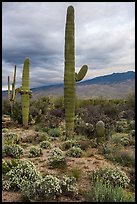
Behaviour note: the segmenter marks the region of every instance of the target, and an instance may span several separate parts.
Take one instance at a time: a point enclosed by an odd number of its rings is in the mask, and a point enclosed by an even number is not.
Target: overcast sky
[[[124,72],[130,70],[135,71],[135,2],[2,2],[2,89],[7,90],[7,82],[8,74],[13,80],[13,73],[15,63],[17,68],[17,74],[16,87],[21,86],[23,63],[26,57],[30,57],[30,88],[56,83],[63,83],[64,77],[64,54],[66,13],[68,5],[73,5],[75,10],[75,39],[76,57],[75,55],[76,72],[80,69],[82,65],[87,64],[89,68],[88,72],[84,80],[90,79],[98,76],[110,74],[114,72]]]

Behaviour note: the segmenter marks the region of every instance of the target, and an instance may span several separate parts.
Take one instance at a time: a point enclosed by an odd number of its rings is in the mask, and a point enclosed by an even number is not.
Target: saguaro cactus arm
[[[81,81],[85,76],[87,72],[88,68],[88,66],[87,65],[83,65],[79,72],[77,73],[75,73],[75,78],[76,82]]]

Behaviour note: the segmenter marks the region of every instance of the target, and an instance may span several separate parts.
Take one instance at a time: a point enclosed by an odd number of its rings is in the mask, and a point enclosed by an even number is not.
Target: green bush
[[[129,150],[125,151],[126,150],[122,150],[118,152],[117,152],[113,157],[114,160],[124,166],[133,167],[135,166],[135,153],[134,152]]]
[[[68,140],[64,142],[60,145],[61,150],[63,150],[63,151],[67,150],[72,147],[74,146],[78,146],[78,144],[77,140],[71,139],[69,140]]]
[[[57,167],[61,168],[65,168],[64,167],[66,164],[66,159],[64,155],[63,156],[63,151],[59,148],[54,148],[50,155],[48,159],[48,165],[53,168],[59,168]]]
[[[7,145],[5,144],[2,149],[3,158],[5,156],[10,156],[16,158],[20,158],[21,156],[22,154],[23,156],[24,150],[21,146],[15,144],[11,145]]]
[[[29,151],[29,157],[40,157],[43,153],[42,154],[42,149],[41,148],[31,147]]]
[[[96,181],[93,185],[90,191],[86,192],[84,196],[86,202],[135,202],[135,198],[134,195],[126,191],[121,187],[117,186],[114,187],[113,185],[104,183],[105,182],[100,179],[100,180],[96,180]]]
[[[47,175],[43,178],[41,178],[37,180],[38,181],[31,183],[33,182],[26,181],[22,182],[22,187],[21,189],[22,195],[28,199],[32,202],[36,201],[40,202],[41,201],[48,201],[50,202],[55,201],[56,198],[62,195],[72,196],[76,194],[77,192],[77,188],[74,177],[68,177],[64,176],[62,179],[58,179],[58,178],[52,175]]]
[[[11,170],[11,168],[16,167],[19,163],[20,161],[18,159],[14,159],[8,160],[7,161],[3,159],[2,160],[2,173],[5,174]]]
[[[17,134],[10,132],[6,132],[8,133],[4,133],[4,144],[18,144],[20,140],[19,136]]]
[[[117,145],[120,144],[124,146],[130,145],[130,137],[129,139],[128,134],[124,133],[116,133],[112,135],[111,134],[110,141],[111,142],[117,144]]]
[[[41,142],[40,143],[40,147],[44,149],[51,148],[51,143],[48,141],[43,141]]]
[[[73,195],[78,193],[78,190],[76,184],[76,178],[72,176],[68,177],[67,176],[63,176],[63,177],[60,183],[62,191],[63,194],[69,196],[73,196]]]
[[[118,167],[114,168],[106,167],[101,167],[96,170],[94,170],[91,177],[93,182],[94,182],[98,179],[103,179],[101,180],[105,182],[103,183],[109,184],[114,186],[118,186],[126,188],[129,184],[130,180],[124,171],[123,171],[119,168]]]
[[[52,128],[54,129],[50,129],[48,132],[48,134],[52,137],[57,137],[61,136],[62,133],[60,129],[58,128]]]
[[[62,192],[60,184],[60,180],[54,176],[50,175],[48,175],[43,178],[38,179],[37,181],[32,183],[28,181],[24,181],[22,185],[21,191],[24,197],[28,198],[29,200],[33,202],[34,201],[40,201],[51,200],[55,200],[56,196],[60,195]]]
[[[94,126],[92,124],[88,123],[85,122],[82,118],[77,116],[75,119],[75,131],[77,134],[81,134],[89,136],[93,135],[94,130]]]
[[[81,157],[83,153],[82,149],[79,147],[75,147],[75,146],[71,148],[66,152],[66,154],[67,156],[72,157]]]
[[[131,120],[129,123],[129,128],[130,130],[134,130],[135,128],[135,120]]]
[[[34,165],[31,161],[27,160],[21,160],[19,164],[14,168],[12,168],[7,174],[6,172],[6,177],[4,178],[6,178],[3,182],[3,190],[8,190],[12,189],[13,191],[13,189],[18,190],[22,188],[22,183],[25,181],[34,182],[41,178],[42,178],[42,177],[38,171],[36,169]]]

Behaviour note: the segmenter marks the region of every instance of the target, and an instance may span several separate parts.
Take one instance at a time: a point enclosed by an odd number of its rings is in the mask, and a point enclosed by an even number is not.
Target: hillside
[[[129,72],[117,73],[115,73],[108,75],[96,77],[92,79],[83,81],[79,83],[76,84],[76,88],[77,96],[81,98],[93,98],[97,97],[112,98],[124,98],[127,94],[136,92],[135,91],[135,72],[131,71],[127,71]],[[33,96],[35,98],[48,95],[59,96],[63,95],[64,90],[63,88],[63,84],[54,84],[52,85],[35,88],[32,88]],[[2,94],[3,98],[7,96],[7,91],[3,91]]]

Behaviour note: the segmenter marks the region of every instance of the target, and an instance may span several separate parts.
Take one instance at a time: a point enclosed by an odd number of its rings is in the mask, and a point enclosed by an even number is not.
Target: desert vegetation
[[[79,202],[83,201],[88,202],[135,202],[135,113],[133,99],[128,97],[126,100],[119,99],[111,100],[98,98],[96,99],[77,99],[75,106],[74,133],[66,136],[65,131],[65,114],[63,97],[53,98],[55,97],[43,97],[38,99],[30,98],[30,105],[29,124],[27,128],[22,126],[22,115],[20,105],[21,103],[19,99],[13,105],[11,114],[10,107],[10,102],[5,99],[2,102],[2,177],[3,201],[25,202],[28,201],[32,202],[36,201],[47,202],[55,201],[59,202],[61,201],[70,202],[72,201]],[[97,131],[98,124],[103,126]]]

